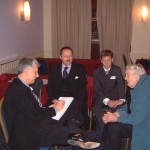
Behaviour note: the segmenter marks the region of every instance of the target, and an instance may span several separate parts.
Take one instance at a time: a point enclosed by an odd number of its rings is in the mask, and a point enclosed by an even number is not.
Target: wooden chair
[[[2,105],[3,105],[4,97],[0,100],[0,122],[4,136],[6,143],[8,143],[8,137],[9,139],[8,132],[6,126],[4,115]]]
[[[125,150],[129,150],[130,148],[130,140],[132,139],[128,138],[126,140],[126,145]]]
[[[3,97],[0,102],[0,149],[10,150],[9,146],[8,145],[8,136],[7,129],[6,129],[4,117],[2,109]]]
[[[92,127],[92,118],[93,120],[92,115],[93,117],[92,106],[93,96],[94,92],[93,87],[93,77],[92,76],[88,76],[87,79],[87,88],[86,86],[88,93],[87,98],[87,102],[88,114],[90,118],[89,130],[91,131]]]

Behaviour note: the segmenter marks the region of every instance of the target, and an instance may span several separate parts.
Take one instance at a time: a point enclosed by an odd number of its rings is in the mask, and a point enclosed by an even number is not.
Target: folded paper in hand
[[[65,102],[64,108],[60,111],[55,114],[57,115],[51,118],[54,118],[52,119],[59,120],[66,111],[73,100],[75,98],[71,97],[60,97],[59,100],[64,100]]]

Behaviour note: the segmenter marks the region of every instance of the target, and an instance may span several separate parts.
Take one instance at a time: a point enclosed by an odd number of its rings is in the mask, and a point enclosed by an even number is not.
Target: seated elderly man
[[[55,101],[53,105],[51,105],[47,108],[42,107],[41,103],[31,87],[29,85],[34,83],[36,78],[38,77],[38,68],[39,64],[38,64],[37,60],[30,58],[24,58],[19,61],[18,72],[18,77],[14,79],[7,90],[4,101],[4,116],[6,120],[6,125],[8,129],[9,139],[9,145],[12,150],[39,150],[39,148],[43,146],[62,145],[67,145],[68,143],[72,145],[77,145],[83,148],[88,149],[94,148],[99,146],[101,144],[94,142],[92,142],[84,136],[81,132],[85,132],[78,128],[78,123],[74,120],[70,121],[69,127],[59,125],[52,117],[56,115],[56,112],[59,112],[64,106],[64,101]]]
[[[106,143],[105,150],[120,150],[121,146],[121,137],[128,137],[132,138],[131,145],[131,149],[134,150],[150,150],[150,141],[149,143],[150,135],[150,84],[150,76],[146,75],[145,72],[144,68],[139,64],[133,64],[126,67],[126,73],[125,80],[126,80],[129,87],[132,88],[131,93],[131,104],[130,106],[131,110],[131,114],[126,114],[125,110],[125,106],[113,113],[108,112],[108,113],[103,116],[103,120],[107,127],[106,139],[102,139],[106,141]]]

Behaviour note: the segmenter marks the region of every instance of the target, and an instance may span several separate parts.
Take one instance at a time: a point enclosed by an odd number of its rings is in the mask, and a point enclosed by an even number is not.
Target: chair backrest
[[[49,74],[49,68],[47,63],[44,58],[37,58],[37,62],[38,61],[40,65],[38,69],[38,73],[41,74]]]
[[[130,59],[130,63],[133,64],[133,62],[131,58]]]
[[[3,105],[4,97],[0,100],[0,122],[2,129],[6,142],[7,144],[8,142],[8,136],[9,138],[8,133],[6,126],[4,115],[2,105]]]
[[[123,53],[123,59],[125,67],[127,66],[127,60],[125,55]]]

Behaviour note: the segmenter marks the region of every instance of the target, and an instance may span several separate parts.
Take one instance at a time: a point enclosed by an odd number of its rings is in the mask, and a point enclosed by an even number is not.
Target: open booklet
[[[55,114],[57,115],[51,118],[54,118],[52,119],[59,120],[66,111],[73,100],[75,98],[71,97],[60,97],[59,100],[65,100],[65,104],[63,109]]]

